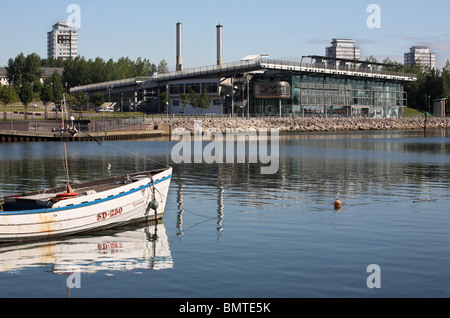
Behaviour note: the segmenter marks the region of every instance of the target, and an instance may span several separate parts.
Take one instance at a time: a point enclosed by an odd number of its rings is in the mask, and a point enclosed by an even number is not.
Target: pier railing
[[[105,131],[124,130],[124,128],[132,130],[134,129],[141,128],[138,126],[145,124],[145,118],[142,116],[131,116],[127,117],[106,117],[102,119],[92,120],[74,120],[73,124],[79,132],[98,132]],[[12,121],[0,121],[0,131],[20,131],[24,132],[47,133],[58,131],[61,127],[61,120],[44,120],[32,121],[14,120]]]

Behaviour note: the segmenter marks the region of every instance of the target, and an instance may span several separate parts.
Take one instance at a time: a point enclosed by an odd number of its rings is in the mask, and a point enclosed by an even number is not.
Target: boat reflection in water
[[[0,244],[0,271],[4,272],[17,271],[34,267],[51,266],[54,274],[66,274],[76,272],[91,274],[100,271],[124,271],[140,269],[149,269],[156,270],[169,269],[173,267],[173,262],[169,247],[168,239],[163,222],[159,221],[158,223],[149,223],[124,227],[112,230],[103,231],[96,234],[73,236],[58,240],[34,242],[19,244]]]

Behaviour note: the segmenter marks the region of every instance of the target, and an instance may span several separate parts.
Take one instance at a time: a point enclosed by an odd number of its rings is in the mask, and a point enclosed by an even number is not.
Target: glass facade
[[[395,117],[401,114],[401,108],[406,106],[406,94],[401,83],[363,79],[306,75],[300,75],[285,73],[268,75],[256,75],[251,81],[250,88],[265,87],[272,83],[288,83],[290,87],[290,97],[280,94],[278,98],[270,94],[267,98],[253,90],[250,95],[250,113],[257,115],[267,115],[292,114],[301,116],[322,114],[328,116],[344,115],[349,116]]]

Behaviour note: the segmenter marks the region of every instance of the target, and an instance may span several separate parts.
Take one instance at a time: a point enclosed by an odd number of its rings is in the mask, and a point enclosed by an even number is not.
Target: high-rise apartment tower
[[[425,46],[414,46],[410,48],[410,52],[404,54],[404,64],[407,65],[413,65],[417,63],[423,66],[424,66],[428,67],[432,69],[435,68],[436,62],[435,57],[435,53],[430,53],[429,48]]]
[[[59,22],[53,25],[53,30],[47,33],[48,43],[48,59],[60,59],[75,58],[78,53],[78,47],[77,43],[78,37],[77,29],[74,27],[72,27],[68,21],[62,21],[64,22]]]
[[[358,60],[360,57],[360,48],[354,46],[355,40],[345,39],[332,39],[332,46],[326,48],[326,57],[341,59],[345,59]],[[328,61],[329,64],[334,64],[334,61]]]

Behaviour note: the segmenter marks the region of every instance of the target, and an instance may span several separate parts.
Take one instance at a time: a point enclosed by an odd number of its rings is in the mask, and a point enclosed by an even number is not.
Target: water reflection
[[[169,246],[167,234],[163,222],[134,226],[129,226],[114,230],[103,231],[94,235],[74,236],[64,239],[48,241],[41,241],[18,244],[0,244],[0,272],[18,271],[35,267],[50,266],[53,273],[58,274],[66,274],[74,271],[91,274],[100,271],[125,271],[141,269],[159,270],[173,268],[173,262]]]
[[[117,287],[128,285],[129,297],[158,296],[181,297],[190,293],[201,298],[219,292],[220,297],[231,297],[238,289],[245,297],[350,296],[371,296],[365,285],[366,276],[359,275],[370,263],[384,264],[393,279],[401,277],[398,283],[381,290],[382,296],[408,296],[412,284],[428,295],[442,296],[447,290],[442,280],[448,273],[449,220],[447,211],[450,200],[450,140],[445,134],[423,137],[414,132],[357,132],[351,133],[281,135],[279,170],[273,175],[261,175],[259,164],[243,163],[209,164],[203,163],[173,165],[170,159],[170,151],[175,143],[166,141],[112,142],[129,151],[119,152],[105,143],[100,147],[96,144],[84,143],[70,144],[69,159],[75,162],[71,176],[81,181],[104,177],[110,162],[112,176],[132,171],[153,168],[156,161],[172,165],[174,170],[164,219],[169,235],[177,241],[170,246],[177,261],[177,271],[150,272],[157,275],[160,288],[150,291],[138,275],[116,275]],[[96,236],[73,238],[54,242],[13,246],[0,246],[1,271],[14,271],[41,266],[59,273],[69,272],[71,264],[80,265],[85,271],[172,268],[173,263],[166,236],[158,229],[158,240],[151,238],[155,231],[136,228],[124,231],[133,239],[123,240],[120,233],[106,232]],[[58,155],[48,151],[47,144],[0,145],[0,193],[11,194],[27,189],[43,188],[63,180],[63,167],[52,164]],[[98,279],[93,288],[106,290],[111,287],[111,280]],[[31,271],[37,287],[45,286],[46,277]],[[341,198],[343,208],[337,214],[332,203]],[[5,274],[5,284],[17,278]],[[21,287],[11,286],[12,291],[23,294]],[[28,288],[28,276],[20,275]],[[89,293],[88,286],[80,291]],[[267,257],[267,251],[271,251],[273,257]],[[276,267],[278,275],[271,275]]]
[[[261,175],[261,164],[247,162],[241,163],[208,164],[204,163],[172,165],[169,153],[176,142],[147,140],[123,142],[106,142],[100,147],[95,143],[76,143],[70,145],[71,177],[79,182],[125,173],[155,168],[155,162],[173,166],[174,170],[167,212],[176,211],[176,234],[180,239],[186,231],[186,211],[203,217],[200,222],[211,220],[215,221],[219,241],[223,234],[225,216],[232,209],[234,214],[241,211],[257,213],[270,209],[278,211],[278,207],[293,208],[308,206],[311,210],[323,208],[322,203],[326,204],[327,211],[333,211],[333,201],[340,198],[380,200],[412,197],[428,190],[431,182],[445,193],[450,187],[450,141],[447,130],[433,130],[424,138],[421,131],[334,132],[307,134],[290,134],[280,135],[280,148],[279,169],[275,174]],[[52,150],[37,143],[0,144],[0,169],[3,179],[0,190],[4,195],[29,190],[44,188],[64,183],[63,166],[54,165],[55,160],[59,164],[60,150]],[[109,147],[111,143],[127,151],[118,151],[118,147]]]
[[[447,196],[450,188],[450,139],[435,131],[435,137],[416,137],[417,132],[384,132],[373,134],[347,134],[281,135],[279,169],[276,174],[262,175],[258,164],[242,163],[207,164],[205,163],[176,165],[173,181],[177,186],[177,200],[179,204],[178,229],[182,229],[184,222],[184,213],[189,209],[203,210],[203,206],[215,206],[217,210],[217,229],[222,231],[224,218],[230,210],[230,205],[243,211],[251,211],[261,214],[265,210],[276,210],[280,207],[302,209],[306,206],[333,212],[333,203],[335,199],[342,198],[353,200],[354,204],[367,204],[367,200],[374,202],[391,202],[398,200],[409,202],[424,194],[431,196]],[[429,191],[432,182],[434,191]],[[189,202],[191,206],[186,206],[185,202]]]

